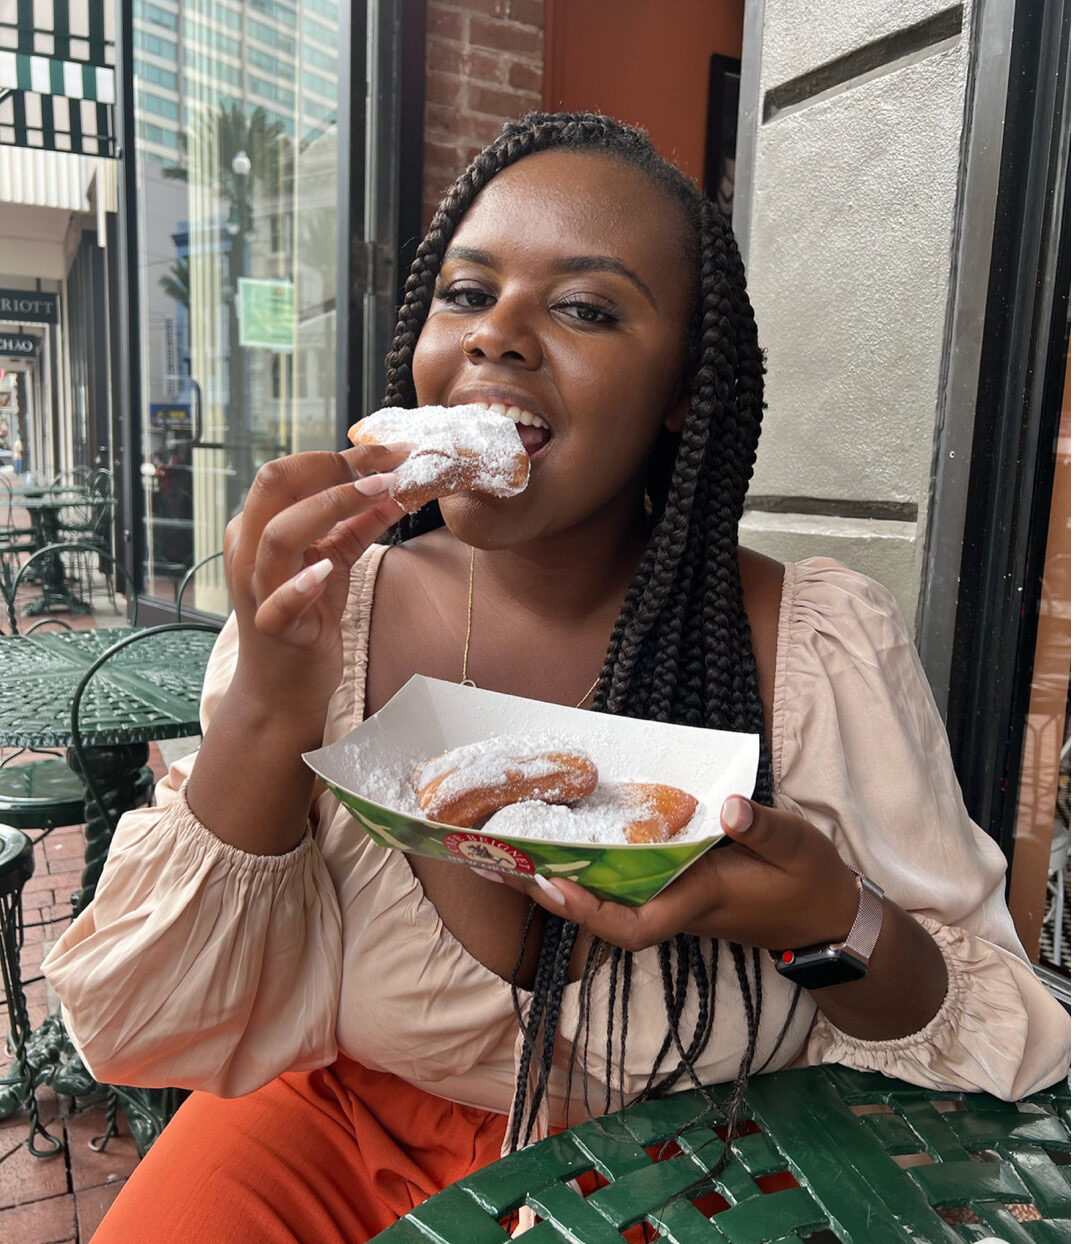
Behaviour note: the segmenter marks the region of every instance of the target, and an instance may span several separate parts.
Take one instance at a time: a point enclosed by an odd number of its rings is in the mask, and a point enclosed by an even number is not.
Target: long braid
[[[570,953],[577,927],[556,917],[548,917],[545,924],[530,1006],[527,1015],[523,1019],[516,997],[516,981],[521,963],[521,953],[513,975],[515,1003],[524,1038],[524,1053],[519,1066],[510,1130],[514,1148],[522,1142],[521,1125],[528,1091],[529,1073],[534,1062],[541,1023],[546,1021],[544,1048],[548,1058],[541,1058],[537,1088],[533,1093],[524,1135],[527,1136],[537,1116],[550,1069],[555,1030],[565,985]],[[552,1028],[550,1043],[547,1028]]]
[[[387,366],[386,406],[415,406],[412,360],[447,246],[469,205],[497,173],[527,155],[554,148],[599,152],[636,167],[669,195],[687,223],[689,260],[700,274],[698,296],[687,331],[686,372],[690,402],[681,436],[661,432],[645,474],[652,515],[649,541],[614,627],[594,699],[594,711],[757,733],[762,743],[754,798],[767,805],[773,802],[770,756],[737,559],[737,534],[761,425],[764,368],[742,266],[731,230],[714,205],[654,151],[645,133],[595,114],[537,113],[506,125],[497,140],[479,153],[445,195],[412,265]],[[684,935],[659,950],[668,1030],[643,1096],[666,1091],[685,1074],[697,1083],[693,1063],[708,1044],[715,1015],[719,947]],[[524,938],[512,990],[526,1044],[510,1118],[515,1145],[532,1128],[550,1072],[560,1008],[577,927],[548,915],[528,1015],[522,1015],[516,981],[524,955]],[[625,1057],[632,955],[593,940],[587,958],[578,1023],[570,1056],[573,1065],[582,1031],[588,1052],[591,992],[605,960],[609,968],[606,1110],[610,1105],[616,1001],[621,1000],[620,1084]],[[730,946],[743,1000],[749,1038],[733,1091],[736,1110],[753,1061],[761,1009],[760,965],[755,951],[756,991],[750,990],[743,947]],[[442,525],[438,505],[433,503],[399,523],[390,539],[398,543]],[[692,981],[698,997],[698,1016],[688,1041],[680,1029]],[[675,1070],[660,1077],[660,1065],[673,1045],[680,1058]],[[530,1069],[537,1062],[536,1086],[528,1102]]]

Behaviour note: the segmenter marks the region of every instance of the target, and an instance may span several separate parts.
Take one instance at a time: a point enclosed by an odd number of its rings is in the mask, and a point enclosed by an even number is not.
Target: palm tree
[[[187,257],[177,259],[172,266],[169,273],[159,278],[159,285],[166,294],[180,304],[186,309],[190,310],[190,263]]]
[[[204,150],[217,151],[217,167],[206,171],[221,197],[231,202],[235,197],[236,174],[233,161],[243,152],[250,161],[250,178],[270,197],[288,189],[291,172],[291,146],[281,122],[271,120],[265,109],[258,105],[248,114],[241,104],[221,105],[219,112],[201,111],[187,130],[180,133],[181,162],[163,169],[163,177],[174,180],[188,181],[188,154],[193,142]]]
[[[239,342],[239,318],[236,300],[247,263],[247,239],[256,231],[255,205],[266,204],[271,225],[279,214],[275,207],[283,199],[291,199],[294,172],[292,146],[280,121],[272,121],[264,108],[256,107],[249,112],[237,102],[197,111],[180,137],[181,161],[162,170],[165,178],[187,182],[193,177],[199,191],[208,192],[219,201],[226,215],[223,239],[216,223],[211,227],[216,241],[210,248],[194,249],[196,290],[203,288],[199,278],[202,263],[223,262],[221,296],[233,304],[227,315],[228,416],[223,430],[231,473],[226,480],[228,510],[238,506],[241,492],[254,473],[246,387],[244,351]],[[160,284],[172,296],[190,288],[188,259],[180,259]],[[203,194],[188,195],[205,204]]]

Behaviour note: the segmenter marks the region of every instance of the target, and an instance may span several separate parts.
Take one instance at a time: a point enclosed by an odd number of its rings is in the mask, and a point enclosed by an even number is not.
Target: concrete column
[[[748,0],[746,33],[759,42],[760,56],[745,48],[743,109],[737,172],[736,229],[747,261],[749,288],[767,355],[765,427],[741,535],[747,544],[786,561],[817,554],[835,557],[881,581],[896,595],[913,630],[916,620],[951,308],[971,47],[972,0],[889,0],[853,5],[846,0],[807,0],[797,5]]]

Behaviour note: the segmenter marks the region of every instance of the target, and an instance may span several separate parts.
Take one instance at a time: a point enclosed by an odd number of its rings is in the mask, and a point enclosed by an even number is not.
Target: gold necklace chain
[[[466,634],[463,655],[462,674],[460,685],[476,688],[477,684],[468,675],[468,661],[471,637],[474,590],[475,547],[471,549],[469,577]],[[600,680],[599,674],[585,694],[573,707],[581,708],[597,688]]]

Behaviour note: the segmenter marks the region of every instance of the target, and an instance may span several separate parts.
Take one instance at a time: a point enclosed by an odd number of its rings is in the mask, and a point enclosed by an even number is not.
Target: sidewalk
[[[0,1122],[0,1241],[4,1244],[86,1244],[139,1159],[122,1111],[118,1119],[120,1133],[109,1141],[104,1153],[95,1152],[88,1142],[105,1131],[103,1100],[59,1098],[49,1087],[37,1091],[42,1122],[64,1145],[55,1156],[37,1160],[27,1150],[28,1116],[24,1111]],[[71,917],[71,894],[79,888],[84,849],[83,826],[59,827],[35,845],[35,871],[23,892],[24,921],[29,925],[58,918],[58,923],[27,928],[21,963],[24,981],[33,980],[26,990],[31,1022],[36,1027],[56,1005],[55,997],[48,998],[46,981],[39,978],[41,961]],[[124,617],[112,612],[102,592],[94,616],[61,615],[77,630],[124,624]],[[157,745],[151,745],[150,764],[158,778],[166,769]],[[0,1049],[0,1075],[9,1061]],[[0,1026],[6,1032],[6,1013],[2,1014]]]

